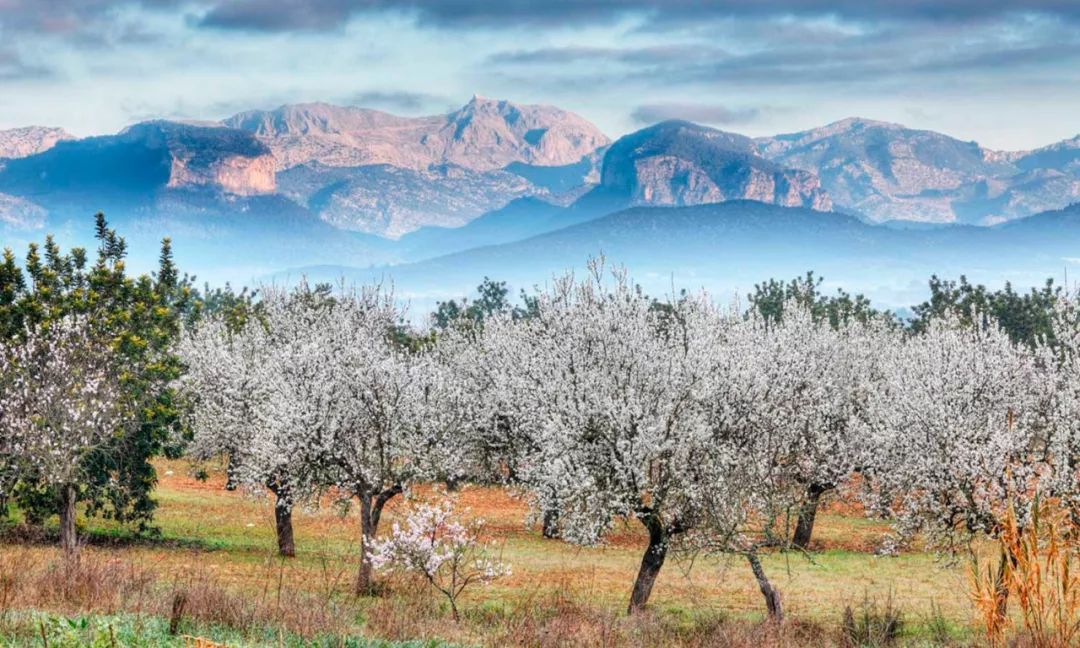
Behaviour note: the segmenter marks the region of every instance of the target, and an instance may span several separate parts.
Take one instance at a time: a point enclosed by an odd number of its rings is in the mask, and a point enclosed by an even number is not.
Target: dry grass
[[[581,548],[542,538],[538,529],[526,527],[527,504],[504,489],[464,487],[458,503],[486,521],[486,533],[502,547],[503,559],[513,566],[513,576],[468,594],[462,624],[455,624],[429,591],[410,582],[392,581],[385,597],[356,600],[347,594],[357,563],[358,522],[329,506],[295,514],[298,558],[286,561],[275,558],[271,502],[225,490],[221,471],[212,471],[207,481],[195,480],[184,462],[160,462],[157,521],[163,534],[160,542],[129,541],[122,530],[94,520],[94,541],[83,550],[82,573],[62,575],[55,566],[60,556],[48,543],[0,543],[0,609],[41,609],[64,613],[129,611],[168,617],[175,594],[185,592],[185,619],[240,628],[271,624],[302,636],[351,633],[390,639],[439,638],[464,644],[532,646],[580,645],[584,646],[647,645],[728,646],[843,645],[842,620],[844,609],[867,598],[884,600],[888,593],[910,621],[910,632],[919,635],[921,622],[936,613],[962,634],[974,618],[963,570],[920,552],[880,558],[871,553],[886,527],[844,501],[830,503],[820,514],[812,560],[797,554],[763,556],[766,570],[783,595],[790,622],[779,628],[761,624],[763,605],[753,577],[741,558],[668,562],[653,591],[651,615],[631,619],[622,614],[646,539],[638,524],[620,525],[601,548]],[[384,528],[393,522],[401,510],[401,500],[390,504]]]
[[[1010,625],[1022,625],[1019,642],[1038,648],[1066,648],[1080,643],[1080,529],[1072,513],[1052,499],[1037,501],[1030,525],[1021,526],[1011,503],[1003,514],[998,542],[1000,549],[1000,565],[996,570],[993,565],[982,566],[976,560],[973,570],[972,596],[979,613],[987,636],[992,643],[1002,643]],[[1007,605],[1015,605],[1016,613],[1010,616],[1007,612]]]
[[[118,558],[113,553],[86,549],[76,564],[65,563],[58,555],[43,554],[41,550],[5,547],[0,557],[0,579],[3,605],[0,610],[42,610],[69,615],[93,614],[114,615],[122,612],[174,619],[180,627],[186,624],[221,626],[243,631],[275,627],[298,636],[343,635],[355,630],[353,603],[342,591],[332,592],[329,598],[320,597],[306,588],[285,585],[282,570],[268,570],[261,590],[235,589],[222,582],[211,572],[194,564],[182,572],[162,572],[151,566]]]

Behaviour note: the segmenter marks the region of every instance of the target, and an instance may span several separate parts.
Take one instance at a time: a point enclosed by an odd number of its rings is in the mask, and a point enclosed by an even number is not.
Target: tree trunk
[[[746,556],[759,586],[761,592],[765,600],[769,618],[771,621],[780,622],[783,620],[783,610],[780,592],[772,586],[767,577],[756,553],[750,551]]]
[[[558,537],[558,512],[553,509],[548,509],[543,512],[542,527],[542,534],[544,538],[552,539]]]
[[[59,508],[60,526],[60,542],[66,560],[71,561],[77,556],[78,542],[76,526],[76,514],[77,492],[75,485],[65,485],[60,487],[60,504]]]
[[[640,518],[649,533],[649,544],[643,556],[633,589],[628,608],[628,614],[633,614],[643,610],[649,598],[652,588],[665,560],[668,547],[668,535],[662,523],[656,515],[650,513]]]
[[[811,540],[817,509],[822,495],[829,490],[828,487],[812,483],[807,489],[807,498],[800,509],[798,518],[793,538],[793,545],[798,549],[808,549]]]
[[[357,595],[370,595],[374,593],[374,586],[371,561],[369,553],[369,545],[376,535],[382,511],[386,503],[396,495],[402,492],[402,486],[395,485],[379,493],[373,497],[371,493],[364,493],[360,497],[361,537],[360,548],[361,552],[359,569],[355,591]]]
[[[292,557],[296,556],[292,517],[292,503],[290,494],[287,488],[279,488],[274,491],[276,495],[275,510],[276,533],[279,555],[286,557]]]
[[[365,494],[360,497],[361,538],[360,545],[360,564],[356,586],[356,595],[370,595],[373,589],[371,560],[369,554],[369,544],[374,535],[375,531],[371,518],[372,508],[372,499],[369,494]]]
[[[234,457],[234,453],[229,453],[227,461],[226,470],[227,481],[224,488],[228,491],[236,491],[238,484],[236,477],[236,463]]]

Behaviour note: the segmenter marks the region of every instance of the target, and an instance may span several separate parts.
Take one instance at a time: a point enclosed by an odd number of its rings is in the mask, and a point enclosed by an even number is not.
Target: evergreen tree
[[[953,316],[969,326],[978,323],[984,327],[994,321],[1014,342],[1033,347],[1041,340],[1051,345],[1055,344],[1054,318],[1055,306],[1063,296],[1062,289],[1054,284],[1053,279],[1047,279],[1044,285],[1027,293],[1018,293],[1009,282],[1000,290],[992,291],[981,285],[971,284],[964,275],[957,281],[945,280],[933,275],[929,282],[931,297],[921,304],[914,307],[910,328],[916,332],[926,332],[932,320]]]
[[[138,423],[118,430],[109,440],[81,458],[84,483],[79,485],[77,499],[85,504],[87,513],[138,525],[141,531],[147,529],[156,505],[150,495],[157,478],[150,460],[160,454],[173,454],[174,431],[178,428],[178,406],[170,383],[180,375],[181,365],[171,349],[184,319],[198,312],[198,302],[187,278],[180,278],[174,263],[169,239],[163,241],[158,271],[152,275],[129,276],[125,269],[126,242],[109,226],[103,214],[95,215],[95,234],[98,245],[96,262],[88,268],[86,251],[78,247],[65,255],[50,235],[42,247],[30,244],[23,271],[16,266],[12,250],[5,250],[0,268],[0,337],[14,343],[36,330],[45,330],[69,316],[82,315],[90,322],[90,338],[108,347],[121,369],[121,385],[131,403],[141,403],[128,415]],[[32,521],[58,512],[59,494],[48,484],[29,474],[21,476],[14,496]]]
[[[756,284],[754,292],[748,295],[750,306],[758,311],[766,320],[779,321],[783,316],[785,304],[792,304],[807,308],[816,320],[827,319],[834,328],[853,321],[865,323],[871,319],[890,315],[872,308],[869,299],[860,294],[852,295],[841,289],[833,295],[828,295],[821,292],[822,277],[816,277],[811,270],[804,277],[797,277],[789,281],[771,279],[761,284]]]

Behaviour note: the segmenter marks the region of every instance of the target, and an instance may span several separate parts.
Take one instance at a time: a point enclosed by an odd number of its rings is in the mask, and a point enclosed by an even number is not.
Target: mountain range
[[[1033,151],[1008,152],[994,151],[932,131],[910,129],[897,124],[852,118],[811,130],[756,140],[760,154],[781,164],[815,172],[837,206],[877,221],[900,220],[993,224],[1061,207],[1080,199],[1080,136]]]
[[[656,276],[680,277],[712,287],[812,268],[883,285],[922,271],[985,272],[998,279],[1052,273],[1079,256],[1076,209],[1061,211],[1080,198],[1080,136],[1031,151],[995,151],[939,133],[854,117],[803,132],[752,138],[683,121],[664,121],[612,141],[584,118],[558,108],[475,97],[456,111],[428,117],[401,117],[374,110],[315,103],[244,112],[217,123],[154,121],[135,124],[116,134],[79,139],[58,128],[29,127],[0,132],[0,245],[15,247],[50,230],[70,244],[87,244],[90,214],[103,209],[128,237],[134,249],[154,249],[160,236],[171,235],[182,260],[209,279],[242,281],[283,272],[364,276],[392,274],[410,293],[430,295],[458,289],[486,274],[527,283],[603,250]],[[1027,247],[1004,245],[1008,240],[1025,240]]]

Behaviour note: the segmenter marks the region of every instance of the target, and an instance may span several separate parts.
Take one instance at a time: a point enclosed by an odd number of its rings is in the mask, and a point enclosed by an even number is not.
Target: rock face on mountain
[[[169,165],[168,188],[213,188],[230,194],[249,196],[275,192],[275,161],[268,148],[245,132],[233,129],[158,121],[139,124],[126,129],[119,137],[130,142],[161,150],[167,155]]]
[[[935,222],[961,222],[991,224],[1066,205],[1080,198],[1080,142],[1074,139],[1032,152],[1010,153],[994,151],[935,132],[910,129],[897,124],[854,118],[849,118],[817,129],[755,140],[760,154],[779,163],[816,173],[838,206],[865,214],[876,220],[902,219]]]
[[[369,109],[334,106],[322,103],[287,105],[271,111],[249,111],[225,120],[224,125],[251,132],[273,150],[279,170],[312,161],[329,166],[355,166],[386,164],[402,168],[421,170],[433,165],[450,164],[474,171],[491,171],[515,163],[542,166],[572,165],[609,142],[608,138],[593,125],[577,115],[551,106],[519,105],[504,101],[474,97],[467,105],[447,115],[407,118]]]
[[[287,197],[319,214],[323,220],[337,227],[395,238],[424,226],[457,227],[518,197],[547,194],[520,176],[504,171],[478,172],[451,164],[436,165],[420,170],[402,168],[384,164],[355,167],[332,167],[313,162],[293,167],[278,174],[279,190]]]
[[[0,158],[19,158],[43,152],[51,148],[58,142],[74,139],[74,137],[61,128],[32,126],[0,131]]]
[[[274,161],[268,149],[250,134],[239,130],[158,121],[137,124],[116,135],[61,142],[45,152],[19,159],[7,161],[0,170],[0,191],[26,197],[39,195],[49,199],[85,196],[147,196],[163,189],[200,189],[242,196],[270,193],[275,190]]]
[[[744,199],[785,206],[807,207],[819,210],[831,210],[832,202],[813,173],[783,167],[760,156],[750,138],[682,121],[667,121],[625,136],[614,143],[605,154],[600,186],[613,194],[625,196],[632,205],[689,206]]]

